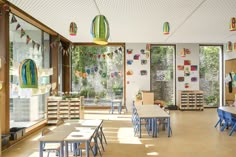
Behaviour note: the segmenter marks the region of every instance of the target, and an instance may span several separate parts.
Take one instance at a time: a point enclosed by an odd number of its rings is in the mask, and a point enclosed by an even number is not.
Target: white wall
[[[137,94],[138,90],[150,90],[150,56],[147,60],[147,64],[145,65],[141,65],[141,59],[145,59],[147,57],[139,52],[142,49],[146,50],[146,43],[127,43],[125,53],[126,53],[126,74],[129,69],[133,71],[133,75],[129,76],[126,75],[126,104],[129,110],[131,107],[133,99],[134,101],[135,99],[135,95]],[[199,90],[199,44],[176,44],[176,81],[177,99],[178,99],[178,89],[179,90]],[[184,71],[179,71],[177,68],[178,65],[184,65],[184,60],[189,60],[191,61],[190,70],[190,76],[184,76]],[[186,48],[190,50],[191,53],[186,55],[186,57],[181,57],[180,52],[181,48]],[[141,76],[140,74],[140,70],[145,70],[143,69],[147,70],[147,75],[145,76]],[[197,65],[197,71],[191,71],[191,65]],[[133,59],[133,58],[135,54],[140,54],[140,56],[139,60],[134,60]],[[183,82],[178,82],[178,77],[183,77],[181,76],[185,77],[185,81]],[[131,54],[127,54],[127,49],[133,49],[133,53]],[[191,82],[191,77],[197,77],[197,81],[195,82]],[[128,65],[127,62],[130,58],[133,62],[132,65]],[[185,82],[189,83],[189,88],[185,88]],[[177,101],[177,102],[176,106],[178,104],[178,100]]]
[[[150,54],[148,58],[147,58],[146,54],[142,54],[140,51],[141,49],[146,50],[146,44],[144,43],[126,43],[126,51],[125,49],[126,57],[126,61],[125,59],[126,67],[126,80],[125,85],[126,83],[126,104],[129,111],[130,111],[132,103],[135,99],[135,95],[137,94],[139,90],[150,90]],[[147,70],[147,75],[141,76],[140,71],[141,70]],[[142,58],[147,60],[147,64],[143,65],[141,63]],[[132,54],[127,54],[127,50],[129,49],[133,49]],[[140,55],[139,59],[138,60],[134,60],[134,55]],[[127,60],[133,60],[133,61],[132,65],[128,65],[127,62]],[[127,75],[127,73],[130,69],[131,70],[133,71],[133,75]]]
[[[178,102],[180,102],[178,101],[179,90],[199,90],[199,44],[178,44],[176,45],[176,90],[177,90],[176,96],[177,96],[177,104],[176,105],[180,104]],[[190,75],[189,76],[186,76],[184,75],[184,70],[178,70],[178,65],[183,65],[185,69],[186,67],[189,67],[190,68]],[[190,54],[186,54],[185,57],[182,57],[180,52],[181,52],[181,49],[185,48],[185,49],[189,49],[190,50]],[[197,71],[193,71],[191,70],[191,65],[196,65],[197,66]],[[191,62],[191,65],[184,65],[184,62],[185,60],[189,60]],[[178,81],[178,77],[184,77],[184,81],[183,82],[180,82]],[[191,81],[191,78],[196,77],[197,78],[197,81],[196,82],[193,82]],[[189,87],[187,88],[185,87],[185,83],[188,83],[189,84]]]

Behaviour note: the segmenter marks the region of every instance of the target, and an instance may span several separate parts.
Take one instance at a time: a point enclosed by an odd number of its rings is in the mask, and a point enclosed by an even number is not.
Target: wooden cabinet
[[[180,110],[202,110],[204,109],[203,92],[204,91],[195,90],[191,90],[193,91],[179,91],[179,106]]]
[[[72,119],[80,119],[81,101],[82,103],[81,99],[73,100],[64,100],[54,99],[48,98],[47,101],[47,123],[50,124],[56,124],[56,123],[59,117],[65,120]]]

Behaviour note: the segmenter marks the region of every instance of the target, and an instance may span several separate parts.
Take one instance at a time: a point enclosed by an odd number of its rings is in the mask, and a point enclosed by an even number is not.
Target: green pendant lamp
[[[76,36],[77,32],[77,26],[75,22],[72,22],[70,23],[69,32],[71,36]]]
[[[169,22],[165,22],[163,25],[163,33],[164,35],[168,35],[170,31],[170,29]]]
[[[231,17],[230,24],[230,31],[236,31],[236,18],[234,16],[232,19]]]
[[[99,45],[105,45],[109,43],[107,41],[110,35],[109,26],[109,24],[105,16],[103,15],[99,15],[95,16],[95,17],[92,22],[91,29],[91,33],[93,38],[93,42]]]

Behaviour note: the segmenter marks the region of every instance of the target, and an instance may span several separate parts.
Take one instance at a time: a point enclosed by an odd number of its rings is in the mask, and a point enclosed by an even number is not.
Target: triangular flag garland
[[[17,20],[15,16],[13,15],[11,19],[11,23],[13,23],[17,22]]]
[[[22,26],[18,23],[16,27],[16,31],[17,30]]]
[[[26,34],[23,28],[21,28],[21,37],[20,35],[21,38]]]
[[[27,45],[30,41],[32,39],[28,36],[30,35],[27,35],[26,39],[26,43]]]

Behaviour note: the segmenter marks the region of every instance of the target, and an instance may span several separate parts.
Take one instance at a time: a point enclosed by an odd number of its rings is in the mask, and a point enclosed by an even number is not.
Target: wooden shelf
[[[195,90],[191,91],[179,91],[179,106],[180,110],[204,110],[203,92],[204,91]]]
[[[81,112],[80,110],[81,106],[81,102],[84,102],[79,99],[75,100],[54,100],[50,98],[51,99],[47,99],[47,120],[48,124],[56,124],[58,118],[62,118],[66,120],[69,119],[79,119],[80,117]]]

